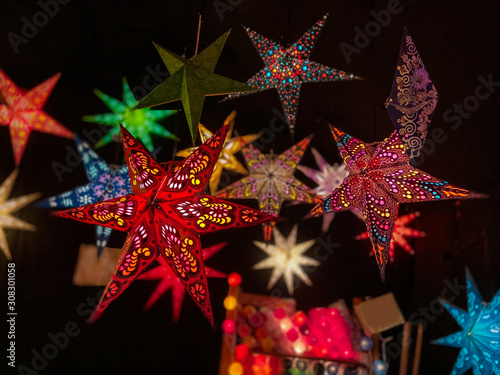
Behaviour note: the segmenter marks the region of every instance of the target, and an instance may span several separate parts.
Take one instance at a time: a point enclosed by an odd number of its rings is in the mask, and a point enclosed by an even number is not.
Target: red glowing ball
[[[235,355],[236,359],[241,360],[245,358],[249,353],[249,349],[246,345],[242,344],[238,344],[240,345],[237,345],[235,351]]]
[[[223,321],[222,326],[222,331],[227,334],[231,334],[235,332],[236,329],[236,325],[234,321],[230,319],[227,319]]]
[[[305,313],[301,311],[300,311],[293,315],[293,317],[292,320],[295,325],[300,327],[301,326],[307,321],[307,317]]]
[[[239,286],[241,283],[242,279],[240,274],[236,273],[232,273],[228,275],[228,284],[231,286]]]

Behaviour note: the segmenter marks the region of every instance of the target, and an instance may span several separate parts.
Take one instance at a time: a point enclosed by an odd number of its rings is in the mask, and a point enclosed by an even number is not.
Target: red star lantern
[[[125,129],[121,128],[123,144],[131,178],[133,194],[64,211],[59,215],[88,223],[97,224],[128,232],[122,255],[111,280],[103,293],[100,303],[91,317],[91,321],[95,321],[112,302],[157,258],[163,258],[181,281],[188,292],[212,324],[213,319],[200,239],[200,234],[231,228],[255,225],[273,218],[256,210],[207,195],[204,191],[224,143],[229,127],[225,125],[188,157],[170,169],[166,170],[156,162],[141,144]]]
[[[390,244],[389,253],[389,258],[391,263],[394,262],[394,256],[396,243],[398,245],[411,255],[415,255],[415,251],[407,240],[407,238],[421,238],[426,236],[426,233],[422,231],[408,227],[407,224],[411,222],[416,218],[420,216],[420,212],[414,212],[409,214],[398,217],[395,221],[393,236],[393,238]],[[371,234],[367,231],[355,237],[356,240],[369,239]],[[373,248],[371,253],[373,255]],[[360,220],[363,220],[362,216]]]
[[[317,216],[330,212],[336,212],[358,208],[362,209],[364,218],[372,243],[378,265],[382,273],[389,258],[390,248],[395,223],[400,203],[419,202],[468,197],[485,197],[479,194],[454,186],[445,181],[436,178],[410,165],[410,160],[396,131],[383,141],[374,146],[355,138],[336,128],[332,127],[332,132],[349,174],[341,185],[311,211],[310,215]]]
[[[60,77],[60,72],[27,92],[17,87],[4,72],[0,68],[0,92],[6,104],[0,104],[0,125],[9,125],[14,157],[16,166],[19,166],[25,149],[32,130],[67,138],[74,139],[73,133],[67,129],[43,111],[42,108]]]

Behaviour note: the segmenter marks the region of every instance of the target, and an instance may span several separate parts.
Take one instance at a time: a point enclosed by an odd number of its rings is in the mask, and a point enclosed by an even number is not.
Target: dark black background
[[[98,128],[81,120],[83,115],[109,112],[92,91],[95,87],[120,99],[123,75],[138,94],[149,69],[165,71],[152,40],[178,53],[194,54],[199,11],[204,14],[199,49],[206,47],[229,28],[233,28],[215,71],[245,82],[263,65],[240,23],[284,44],[293,43],[326,12],[331,13],[310,59],[367,78],[357,82],[306,84],[302,87],[295,141],[314,132],[313,144],[331,163],[341,160],[326,123],[333,124],[366,141],[383,140],[393,129],[383,104],[391,89],[403,27],[407,25],[440,96],[432,126],[442,128],[448,138],[420,165],[425,171],[462,187],[493,195],[490,200],[449,201],[403,205],[400,213],[422,211],[413,226],[428,233],[427,238],[411,241],[417,251],[414,258],[397,248],[395,263],[388,266],[386,283],[380,281],[375,260],[369,256],[369,242],[353,241],[353,237],[364,230],[364,224],[349,213],[338,214],[328,235],[342,245],[310,275],[314,287],[300,285],[294,294],[300,309],[325,306],[341,297],[351,304],[352,297],[394,292],[406,318],[422,316],[421,308],[436,308],[435,299],[446,287],[444,280],[464,282],[464,268],[469,266],[487,302],[500,285],[499,229],[497,131],[500,108],[500,96],[498,88],[455,130],[443,118],[443,113],[476,92],[480,76],[500,80],[498,3],[494,1],[401,1],[402,10],[348,63],[339,46],[343,41],[352,45],[356,26],[362,29],[373,18],[369,11],[386,9],[387,1],[285,1],[245,0],[219,18],[212,2],[151,0],[99,1],[70,0],[16,53],[7,38],[9,31],[20,35],[24,16],[29,20],[42,8],[35,1],[2,1],[0,9],[0,66],[20,87],[31,88],[60,71],[64,74],[43,109],[84,139],[82,131]],[[74,287],[71,280],[80,244],[94,241],[93,226],[52,217],[48,212],[30,206],[16,215],[38,227],[37,233],[6,230],[16,266],[17,291],[16,362],[31,367],[32,350],[40,352],[49,341],[48,334],[61,332],[71,320],[82,330],[40,373],[53,374],[217,374],[221,339],[221,329],[213,330],[193,302],[186,297],[179,324],[172,323],[170,292],[146,314],[141,310],[156,283],[138,281],[121,296],[93,326],[85,324],[87,298],[95,299],[99,289]],[[45,198],[87,182],[81,165],[58,181],[52,163],[66,163],[67,147],[75,148],[70,140],[32,132],[11,197],[40,191]],[[260,227],[208,234],[201,239],[206,246],[227,240],[229,245],[206,264],[225,272],[241,272],[245,291],[265,293],[270,271],[252,271],[252,265],[265,257],[251,242],[263,239]],[[281,106],[275,90],[219,104],[217,97],[207,98],[201,121],[214,132],[233,108],[238,110],[236,129],[241,134],[252,134],[268,126]],[[421,374],[449,374],[459,350],[429,345],[430,340],[459,330],[447,312],[432,314],[426,324]],[[294,223],[299,222],[299,242],[320,236],[321,219],[301,221],[311,206],[283,207],[280,228],[286,235]],[[5,179],[14,168],[8,127],[0,127],[1,181]],[[221,303],[228,289],[225,280],[209,281],[216,324],[219,328],[225,314]],[[294,143],[286,128],[272,135],[263,150],[280,153]],[[162,123],[183,138],[176,148],[188,147],[190,140],[183,113]],[[121,162],[120,145],[110,144],[97,151],[107,162]],[[155,145],[162,145],[159,161],[171,160],[175,143],[155,138]],[[120,248],[126,235],[114,232],[109,245]],[[5,291],[6,261],[2,255],[1,289]],[[309,150],[302,162],[312,167],[316,166]],[[466,307],[466,296],[463,291],[454,303]],[[281,279],[275,287],[276,294],[287,291]],[[391,373],[396,372],[398,358],[391,361]],[[180,103],[171,103],[166,108],[181,108]],[[7,368],[3,358],[1,374]]]

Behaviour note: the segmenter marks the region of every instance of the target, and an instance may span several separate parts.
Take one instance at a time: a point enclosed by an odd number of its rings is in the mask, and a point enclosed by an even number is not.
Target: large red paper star
[[[311,215],[316,216],[329,212],[336,212],[358,208],[362,209],[364,218],[372,243],[376,259],[380,269],[384,270],[389,257],[391,239],[400,203],[462,198],[470,195],[469,191],[452,185],[411,166],[409,158],[401,141],[396,131],[376,146],[369,145],[332,126],[332,132],[342,157],[347,167],[349,174],[341,185],[311,211]]]
[[[178,322],[185,293],[185,287],[163,258],[158,258],[160,265],[142,274],[138,279],[145,280],[160,280],[157,286],[146,303],[144,307],[145,310],[149,310],[167,290],[172,289],[172,299],[173,321]],[[227,241],[202,250],[202,256],[204,261],[210,258],[227,245]],[[205,273],[207,277],[217,277],[224,278],[228,276],[225,273],[205,266]]]
[[[182,282],[190,295],[213,324],[213,320],[199,234],[230,228],[252,226],[272,218],[256,210],[207,195],[204,191],[225,140],[229,126],[224,126],[187,158],[167,171],[156,162],[146,150],[129,132],[122,128],[122,136],[125,154],[131,178],[133,194],[64,211],[61,216],[129,232],[123,249],[123,253],[112,278],[105,290],[91,320],[96,320],[110,304],[116,298],[157,258],[163,258]]]
[[[60,77],[60,72],[27,92],[17,87],[4,72],[0,68],[0,91],[6,104],[0,104],[0,125],[8,125],[10,130],[13,151],[16,166],[19,166],[25,149],[32,130],[67,138],[74,139],[73,133],[67,129],[43,111],[42,108]]]

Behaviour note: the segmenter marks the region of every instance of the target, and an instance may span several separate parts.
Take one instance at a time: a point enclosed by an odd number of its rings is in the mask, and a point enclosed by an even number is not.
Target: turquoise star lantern
[[[489,304],[484,301],[469,270],[466,269],[467,290],[468,300],[468,312],[443,300],[440,301],[463,330],[438,339],[431,342],[434,344],[452,347],[461,348],[451,373],[451,375],[461,375],[472,368],[474,375],[500,375],[500,289]]]
[[[84,116],[83,121],[113,126],[111,130],[97,143],[95,147],[100,147],[111,142],[116,139],[120,140],[120,124],[127,128],[134,136],[141,140],[145,147],[150,151],[154,150],[151,134],[179,141],[179,138],[156,122],[178,112],[177,110],[152,110],[149,108],[137,109],[135,108],[138,103],[135,99],[131,90],[125,78],[123,78],[123,102],[120,101],[98,90],[93,91],[113,113],[110,113],[98,115]]]

